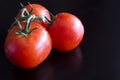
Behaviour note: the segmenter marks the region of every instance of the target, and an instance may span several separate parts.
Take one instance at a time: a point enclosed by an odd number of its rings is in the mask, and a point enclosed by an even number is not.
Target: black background
[[[120,80],[120,35],[119,37],[120,31],[120,8],[119,4],[120,2],[116,0],[2,0],[2,2],[0,2],[0,80]],[[75,15],[79,18],[80,18],[84,26],[85,30],[85,34],[83,39],[80,45],[75,49],[69,52],[64,52],[69,54],[65,54],[62,52],[57,51],[53,49],[49,57],[41,64],[36,68],[34,69],[28,70],[24,70],[16,67],[11,64],[6,58],[4,54],[4,41],[7,34],[7,30],[14,19],[15,16],[18,12],[20,8],[19,2],[21,2],[26,5],[28,1],[31,3],[39,3],[46,7],[49,11],[51,11],[54,15],[60,12],[69,12]]]

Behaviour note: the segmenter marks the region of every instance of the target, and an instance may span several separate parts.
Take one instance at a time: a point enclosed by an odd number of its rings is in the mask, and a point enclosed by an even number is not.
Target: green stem
[[[30,9],[29,14],[32,14],[33,10],[33,7],[30,2],[27,2],[31,8],[31,11]]]
[[[15,18],[15,20],[17,23],[21,31],[23,29],[22,25],[21,25],[19,20]]]
[[[25,27],[23,29],[22,25],[21,25],[19,20],[15,18],[16,21],[20,29],[21,30],[17,30],[16,33],[17,34],[23,35],[23,36],[27,37],[28,34],[32,32],[29,30],[31,21],[35,16],[36,15],[30,15],[27,19]]]
[[[31,20],[33,20],[35,16],[36,15],[30,15],[27,20],[25,28],[25,32],[28,33],[29,33],[29,31]]]
[[[40,19],[42,17],[37,17],[34,15],[30,15],[26,21],[26,24],[24,28],[22,26],[20,23],[20,21],[15,18],[17,23],[20,28],[20,30],[18,30],[17,29],[16,34],[24,35],[23,36],[27,37],[27,35],[31,33],[33,31],[39,29],[37,30],[42,30],[38,28],[32,28],[34,29],[30,30],[30,25],[32,20],[35,19]]]
[[[53,22],[46,17],[45,18],[47,22],[47,24],[51,24]]]
[[[25,17],[24,16],[26,15],[24,15],[26,11],[27,16],[28,14],[29,16],[29,12],[21,2],[20,5],[23,9],[22,10],[21,16]]]
[[[29,15],[27,16],[21,17],[17,19],[17,20],[21,21],[20,22],[25,20],[29,18],[31,15]],[[44,20],[42,16],[36,16],[32,19],[35,20],[39,20],[43,21]],[[16,26],[17,23],[16,19],[11,25],[9,29],[9,30],[13,28],[15,24]]]
[[[21,21],[20,22],[25,20],[25,19],[29,17],[27,16],[23,17],[21,17],[17,19],[17,20]],[[13,28],[15,24],[16,26],[17,23],[16,19],[11,25],[9,29],[9,30]]]
[[[25,7],[24,9],[23,7],[21,15],[20,16],[20,17],[24,17],[27,15],[28,17],[29,13],[28,11]],[[26,12],[26,15],[25,14]]]
[[[25,36],[26,38],[27,36],[27,34],[23,32],[19,31],[16,31],[16,34]]]
[[[44,21],[44,17],[42,16],[36,16],[35,15],[34,20],[39,20]]]
[[[25,7],[20,1],[20,5],[23,9]]]
[[[51,24],[53,22],[55,17],[52,13],[52,12],[49,11],[49,12],[51,19]]]

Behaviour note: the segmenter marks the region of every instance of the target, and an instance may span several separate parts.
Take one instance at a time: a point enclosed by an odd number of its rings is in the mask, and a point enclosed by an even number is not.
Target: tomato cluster
[[[60,51],[69,51],[77,47],[80,43],[83,37],[84,33],[84,28],[79,18],[78,18],[74,15],[70,13],[64,12],[59,13],[54,16],[43,6],[39,4],[30,4],[29,2],[29,4],[25,6],[22,4],[21,3],[22,8],[19,13],[16,17],[15,20],[11,26],[9,30],[8,34],[6,38],[4,47],[6,56],[11,63],[22,68],[32,68],[36,67],[41,63],[47,58],[51,51],[52,47]]]

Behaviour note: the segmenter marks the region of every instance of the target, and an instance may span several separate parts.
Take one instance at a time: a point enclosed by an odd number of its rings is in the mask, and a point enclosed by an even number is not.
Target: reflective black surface
[[[4,0],[0,3],[0,80],[120,80],[120,30],[120,9],[119,0]],[[64,11],[69,12],[79,17],[84,25],[85,31],[84,39],[83,40],[79,46],[75,49],[69,52],[61,52],[54,50],[53,49],[49,57],[41,64],[36,68],[34,69],[27,70],[21,69],[9,63],[4,54],[4,46],[3,48],[5,38],[7,34],[7,30],[14,19],[14,17],[17,13],[20,8],[19,2],[22,2],[23,4],[27,4],[27,1],[31,2],[32,3],[40,3],[43,5],[54,14],[56,14]]]

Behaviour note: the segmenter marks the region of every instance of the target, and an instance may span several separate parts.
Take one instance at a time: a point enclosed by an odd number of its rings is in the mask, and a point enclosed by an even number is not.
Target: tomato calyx
[[[25,27],[22,26],[20,22],[16,17],[15,20],[17,23],[20,29],[21,30],[17,30],[16,33],[17,34],[19,34],[25,36],[25,37],[29,34],[34,30],[39,29],[37,28],[32,28],[34,29],[30,30],[30,24],[32,20],[33,18],[34,20],[35,15],[32,15],[29,17],[28,18],[26,21]]]
[[[18,25],[20,29],[21,30],[17,30],[16,33],[17,34],[19,34],[25,36],[25,37],[33,31],[39,28],[35,28],[31,30],[28,29],[30,29],[30,25],[32,20],[41,20],[42,22],[46,22],[48,25],[50,25],[51,25],[54,20],[54,15],[50,12],[49,11],[51,19],[49,19],[45,16],[44,15],[40,16],[36,16],[36,15],[32,13],[34,8],[32,6],[29,2],[28,4],[31,6],[31,10],[29,12],[27,9],[21,2],[20,4],[22,8],[22,10],[20,10],[18,15],[20,16],[14,19],[16,20],[11,24],[11,25],[8,31],[12,29],[15,25]],[[24,28],[21,24],[21,22],[25,22],[25,26]],[[48,27],[50,26],[48,26],[47,30],[50,28]]]
[[[35,16],[31,18],[33,19],[31,20],[40,20],[45,23],[47,24],[47,25],[51,25],[54,20],[54,16],[49,10],[50,16],[51,19],[48,19],[45,15],[39,16],[37,16],[32,13],[34,9],[30,3],[28,1],[29,6],[30,4],[31,9],[29,12],[26,7],[21,3],[20,4],[21,8],[22,6],[22,10],[20,10],[18,14],[19,16],[18,15],[16,19],[15,17],[15,20],[11,25],[8,31],[10,30],[17,24],[24,21],[25,22],[27,22],[27,19],[31,16]],[[26,31],[21,31],[24,32],[26,33]],[[49,27],[49,26],[48,27],[48,28],[45,29],[49,29]],[[19,29],[23,30],[21,28]],[[21,27],[20,25],[18,26]],[[20,31],[19,33],[21,33]],[[17,31],[17,33],[18,33],[18,32]]]
[[[13,28],[17,23],[18,25],[18,20],[20,22],[24,21],[27,22],[27,19],[31,16],[33,16],[35,17],[32,17],[32,20],[40,20],[44,22],[45,22],[45,16],[36,16],[33,14],[32,15],[33,9],[33,8],[31,4],[29,3],[27,3],[31,6],[31,10],[29,12],[21,2],[20,4],[22,8],[21,12],[20,10],[18,14],[21,16],[17,17],[17,21],[15,18],[15,20],[11,25],[9,29],[9,30]]]
[[[20,29],[21,30],[17,30],[16,33],[17,34],[22,35],[26,37],[28,37],[26,36],[32,32],[32,31],[37,30],[42,30],[38,28],[32,28],[34,29],[30,30],[30,26],[31,22],[35,17],[35,15],[32,15],[29,17],[28,18],[26,21],[25,27],[22,26],[20,22],[16,17],[15,20],[17,23]]]

